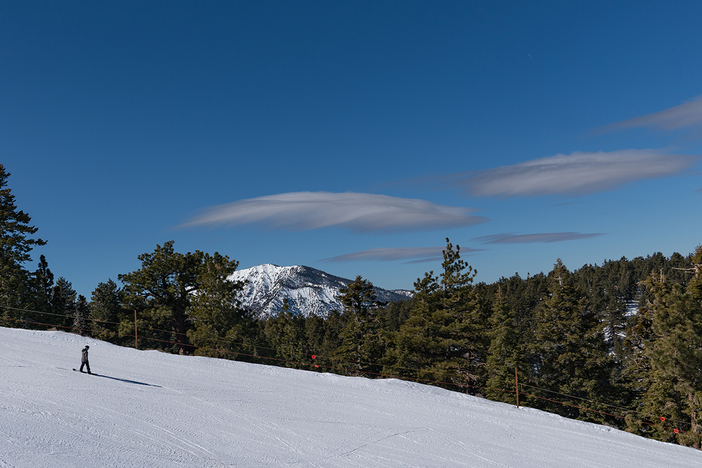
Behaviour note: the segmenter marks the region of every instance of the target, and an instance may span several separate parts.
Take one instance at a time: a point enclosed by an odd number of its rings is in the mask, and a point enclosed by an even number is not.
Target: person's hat
[[[85,349],[88,349],[90,347],[87,345],[86,344]]]

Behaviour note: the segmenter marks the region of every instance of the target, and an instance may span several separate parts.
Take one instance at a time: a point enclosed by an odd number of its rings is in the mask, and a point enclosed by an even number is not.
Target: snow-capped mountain
[[[288,300],[290,310],[293,314],[307,317],[313,315],[325,317],[333,310],[343,311],[343,305],[338,298],[339,290],[347,286],[352,280],[331,275],[320,270],[304,266],[294,266],[282,267],[270,264],[265,264],[237,271],[229,278],[238,281],[247,281],[241,296],[242,306],[252,311],[255,317],[261,319],[277,316],[282,309],[284,299]],[[390,291],[376,287],[375,291],[380,301],[387,302],[409,299],[412,295],[411,291],[400,290]]]

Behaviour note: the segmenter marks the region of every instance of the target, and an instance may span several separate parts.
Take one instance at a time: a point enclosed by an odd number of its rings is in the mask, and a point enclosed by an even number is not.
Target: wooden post
[[[518,409],[519,407],[519,399],[518,380],[518,376],[517,367],[515,367],[515,385],[516,401],[516,405]]]
[[[135,336],[135,349],[138,349],[137,327],[137,313],[135,309],[134,311],[134,318]]]

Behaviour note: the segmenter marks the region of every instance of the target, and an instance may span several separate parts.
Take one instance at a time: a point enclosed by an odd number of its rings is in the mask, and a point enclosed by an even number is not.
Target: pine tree
[[[2,312],[0,316],[0,323],[5,326],[14,327],[23,326],[25,314],[19,311],[34,304],[31,296],[30,275],[24,265],[31,260],[30,253],[35,246],[40,246],[46,244],[44,240],[32,237],[39,229],[30,225],[31,219],[27,213],[18,210],[11,189],[7,188],[7,180],[10,175],[0,163],[0,304]]]
[[[515,404],[516,400],[515,386],[516,382],[515,369],[525,378],[528,374],[528,366],[524,359],[524,351],[520,336],[516,314],[505,298],[501,288],[499,288],[493,308],[493,312],[489,320],[491,330],[489,335],[491,340],[486,364],[486,368],[488,377],[486,395],[489,399]]]
[[[309,353],[307,343],[307,337],[305,331],[305,318],[292,314],[287,298],[285,298],[283,304],[282,309],[278,316],[268,320],[265,328],[265,332],[269,342],[275,347],[277,357],[285,367],[302,368],[306,368],[309,361]]]
[[[588,304],[586,295],[575,288],[570,274],[559,258],[550,275],[550,296],[541,303],[537,309],[534,338],[530,351],[536,367],[536,387],[558,393],[557,398],[572,405],[583,406],[598,410],[605,409],[595,402],[606,402],[613,392],[609,385],[612,368],[612,362],[607,353],[607,347],[604,341],[602,326],[598,321],[597,316]],[[571,418],[602,421],[602,417],[593,412],[585,412],[576,407],[546,403],[540,403],[552,411]],[[549,398],[553,398],[555,393],[544,395]]]
[[[440,349],[445,349],[446,359],[436,367],[441,370],[440,378],[445,382],[450,382],[460,385],[467,384],[469,393],[482,394],[476,388],[485,384],[485,368],[489,339],[486,332],[486,324],[487,316],[481,308],[480,299],[473,284],[477,271],[461,258],[459,245],[454,246],[446,237],[447,246],[443,251],[442,271],[439,277],[442,291],[441,306],[433,315],[433,320],[450,325],[440,330],[441,334]]]
[[[327,355],[331,356],[331,352],[327,353],[325,346],[325,340],[327,333],[327,321],[321,317],[316,315],[312,315],[304,319],[304,330],[307,346],[305,360],[309,359],[309,370],[322,370],[332,365],[331,359],[327,358]],[[311,358],[314,354],[315,358]]]
[[[110,279],[106,282],[99,283],[92,293],[89,307],[90,311],[89,314],[94,332],[93,336],[98,339],[109,341],[115,343],[121,343],[118,337],[118,324],[126,312],[121,305],[123,298],[123,292],[112,279]]]
[[[460,246],[454,247],[447,238],[447,245],[443,253],[442,273],[436,278],[431,271],[415,282],[416,295],[409,316],[397,333],[392,334],[394,346],[387,352],[384,372],[403,377],[427,381],[454,388],[475,388],[482,378],[485,354],[484,317],[480,317],[472,282],[476,272],[460,258]]]
[[[391,302],[385,307],[379,310],[379,317],[384,331],[392,333],[397,332],[409,316],[414,300],[410,298],[411,299]]]
[[[77,296],[76,292],[73,288],[71,283],[63,277],[60,277],[52,288],[51,299],[51,320],[48,322],[56,326],[59,330],[66,331],[72,329]]]
[[[324,334],[321,340],[321,347],[314,347],[317,352],[315,363],[328,369],[340,370],[340,358],[337,357],[337,351],[341,346],[341,333],[345,326],[345,319],[339,311],[334,310],[327,315],[323,322],[323,330]]]
[[[214,255],[204,254],[203,259],[198,271],[196,282],[196,291],[187,310],[188,321],[192,323],[192,327],[187,333],[192,343],[198,347],[195,354],[204,356],[219,357],[236,357],[229,353],[246,352],[244,345],[244,328],[242,328],[246,313],[240,306],[238,295],[244,286],[244,282],[234,281],[229,279],[238,266],[238,262],[216,252]]]
[[[650,384],[644,397],[643,414],[653,420],[664,416],[667,425],[683,431],[677,435],[668,429],[654,426],[654,438],[670,441],[676,440],[682,444],[702,448],[702,262],[702,246],[699,246],[692,258],[692,268],[687,269],[694,274],[686,289],[679,284],[670,284],[662,273],[659,277],[652,275],[646,282],[652,294],[652,299],[647,306],[653,311],[652,326],[654,337],[646,351],[651,363],[651,373]]]
[[[48,267],[48,263],[42,253],[37,269],[33,275],[33,296],[34,298],[33,309],[38,312],[42,312],[45,314],[37,314],[37,321],[41,323],[48,323],[50,318],[46,313],[51,313],[51,300],[52,288],[54,284],[54,275]]]
[[[181,354],[188,354],[192,352],[187,335],[190,325],[187,319],[187,312],[193,291],[198,287],[197,278],[203,255],[200,251],[184,254],[175,252],[172,241],[167,241],[163,246],[158,245],[153,253],[145,253],[137,257],[142,263],[142,268],[131,273],[118,275],[118,279],[125,284],[125,307],[138,312],[148,328],[161,330],[168,328],[171,332],[155,332],[154,336],[158,341],[154,343],[176,342],[170,349]],[[133,324],[127,323],[119,327],[122,332],[133,329]]]
[[[91,335],[92,330],[90,330],[88,325],[89,317],[89,309],[87,301],[83,295],[79,295],[76,302],[73,320],[73,331],[78,333],[82,336]]]
[[[340,337],[342,342],[337,352],[337,356],[352,374],[361,373],[377,373],[380,369],[380,361],[383,351],[383,342],[378,314],[378,308],[382,305],[378,300],[372,283],[358,275],[355,280],[346,287],[341,289],[339,298],[344,305],[344,314],[346,325],[342,330]]]
[[[642,418],[647,418],[643,409],[643,399],[647,389],[652,386],[651,362],[646,351],[651,345],[653,338],[652,321],[653,313],[651,309],[645,305],[640,307],[637,314],[628,321],[623,342],[623,352],[620,358],[621,372],[619,381],[615,382],[619,387],[625,401],[623,404],[632,409],[626,416],[626,430],[646,437],[651,431],[651,426],[639,423]]]

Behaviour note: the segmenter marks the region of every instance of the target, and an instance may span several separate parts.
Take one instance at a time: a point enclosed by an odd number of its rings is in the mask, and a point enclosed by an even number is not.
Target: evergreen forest
[[[200,252],[178,253],[172,240],[138,256],[142,268],[99,283],[89,298],[78,295],[67,278],[54,276],[43,254],[32,267],[31,250],[44,244],[28,214],[18,209],[8,183],[9,174],[0,164],[0,326],[33,329],[67,331],[126,346],[371,378],[396,378],[415,381],[502,402],[541,409],[570,418],[599,423],[659,440],[702,449],[702,245],[689,255],[655,253],[643,258],[609,260],[600,265],[586,265],[571,271],[557,258],[551,271],[523,278],[516,274],[491,284],[476,282],[476,271],[460,256],[460,247],[447,239],[440,271],[426,273],[414,283],[414,298],[384,305],[374,296],[372,283],[359,276],[339,294],[344,307],[325,318],[294,316],[285,304],[279,316],[257,321],[237,300],[242,284],[227,280],[239,264],[225,255]]]

